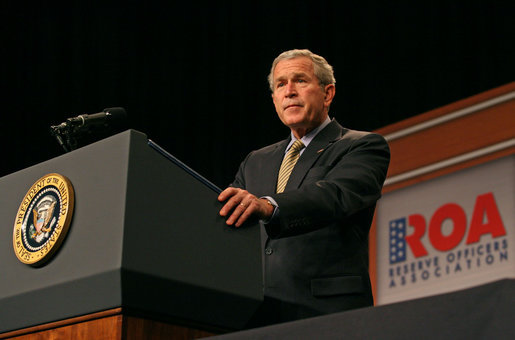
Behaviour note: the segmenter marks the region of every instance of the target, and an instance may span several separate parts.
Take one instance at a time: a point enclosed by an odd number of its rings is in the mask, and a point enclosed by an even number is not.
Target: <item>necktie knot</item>
[[[292,145],[289,152],[292,152],[292,150],[299,152],[303,147],[304,149],[304,145],[301,140],[296,140]]]

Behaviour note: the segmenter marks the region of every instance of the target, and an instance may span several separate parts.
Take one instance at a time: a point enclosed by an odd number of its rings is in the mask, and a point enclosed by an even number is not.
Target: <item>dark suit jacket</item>
[[[368,234],[372,220],[376,202],[380,197],[389,162],[389,148],[384,138],[376,134],[345,129],[333,119],[312,141],[304,151],[294,168],[284,192],[276,195],[275,190],[279,169],[290,138],[250,153],[242,163],[232,186],[243,188],[257,196],[271,196],[278,203],[279,212],[270,223],[262,226],[262,236],[264,271],[264,292],[267,300],[280,302],[274,311],[269,310],[265,313],[278,313],[270,323],[280,322],[372,305],[373,300],[368,272]]]

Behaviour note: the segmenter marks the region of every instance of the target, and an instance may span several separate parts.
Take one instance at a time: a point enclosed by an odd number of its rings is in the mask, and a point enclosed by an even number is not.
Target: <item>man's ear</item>
[[[325,92],[324,103],[328,106],[330,105],[335,95],[335,85],[333,84],[329,84],[325,86],[324,90]]]

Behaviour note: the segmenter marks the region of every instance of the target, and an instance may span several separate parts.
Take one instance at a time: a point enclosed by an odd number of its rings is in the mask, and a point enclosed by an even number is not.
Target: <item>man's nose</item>
[[[297,95],[295,84],[294,82],[288,82],[286,85],[286,87],[285,96],[289,98]]]

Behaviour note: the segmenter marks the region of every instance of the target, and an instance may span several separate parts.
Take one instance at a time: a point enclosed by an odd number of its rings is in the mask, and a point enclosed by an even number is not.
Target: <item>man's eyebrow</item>
[[[292,77],[294,78],[305,77],[309,77],[307,73],[303,72],[295,72],[297,73],[293,73]],[[288,76],[281,76],[276,78],[275,80],[278,81],[283,80],[289,78],[289,74]]]

